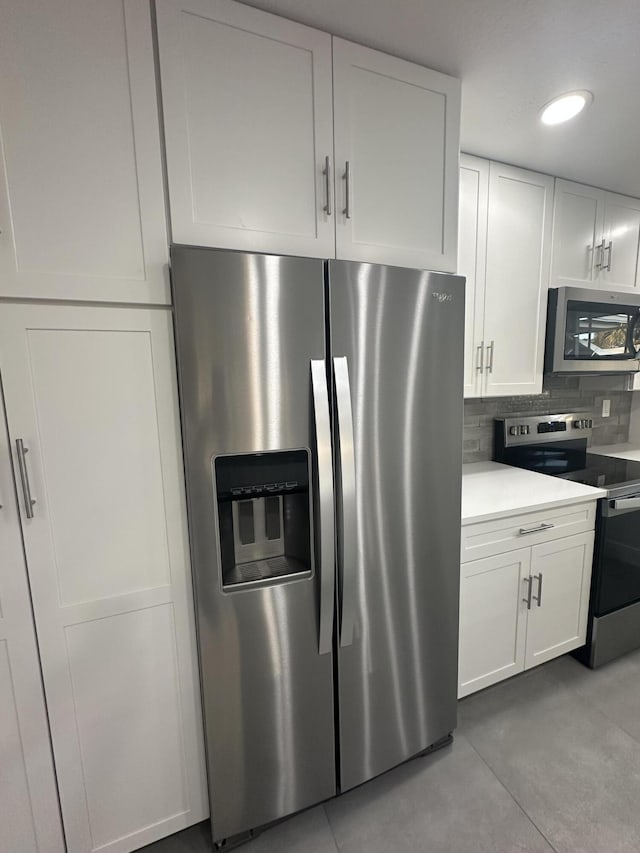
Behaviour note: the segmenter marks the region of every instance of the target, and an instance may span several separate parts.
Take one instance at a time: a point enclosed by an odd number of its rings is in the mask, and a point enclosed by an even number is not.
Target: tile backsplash
[[[496,416],[519,414],[535,415],[561,412],[588,411],[593,414],[594,426],[591,445],[604,445],[628,441],[632,399],[634,395],[626,389],[627,377],[599,376],[547,376],[544,382],[543,391],[541,395],[464,400],[464,426],[463,463],[485,461],[493,458],[493,421]],[[602,418],[602,401],[609,398],[611,404],[609,417]]]

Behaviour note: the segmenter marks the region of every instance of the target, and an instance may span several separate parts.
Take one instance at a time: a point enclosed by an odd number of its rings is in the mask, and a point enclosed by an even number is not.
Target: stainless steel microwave
[[[550,289],[547,320],[545,359],[545,372],[559,374],[633,373],[640,369],[640,295],[569,287]]]

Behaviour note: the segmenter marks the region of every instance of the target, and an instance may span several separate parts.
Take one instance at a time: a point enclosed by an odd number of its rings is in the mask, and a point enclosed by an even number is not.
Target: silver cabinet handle
[[[344,215],[347,220],[351,218],[350,189],[350,161],[345,161],[345,170],[343,176],[345,183],[345,207],[343,210]]]
[[[477,347],[477,359],[476,357],[477,365],[476,370],[479,372],[483,372],[484,368],[484,342],[480,342],[482,343]]]
[[[526,535],[547,530],[552,529],[556,526],[552,523],[541,523],[541,524],[531,528],[519,528],[519,535]]]
[[[319,655],[328,653],[332,651],[335,581],[335,533],[332,453],[326,369],[325,360],[311,360],[311,375],[314,410],[317,454],[319,547],[319,566],[320,588],[319,617]]]
[[[537,606],[540,607],[542,602],[542,587],[543,577],[542,572],[538,574],[533,576],[534,578],[538,580],[538,596],[533,596],[533,600],[537,602]]]
[[[322,173],[324,175],[325,179],[326,203],[323,209],[328,216],[332,215],[331,198],[331,179],[330,160],[329,156],[325,156],[325,166]]]
[[[529,576],[523,579],[527,585],[528,589],[526,597],[521,600],[527,604],[527,609],[530,610],[532,601],[532,578]]]
[[[493,372],[494,358],[495,342],[493,339],[488,347],[487,345],[487,365],[486,369],[488,373],[492,374]]]
[[[606,271],[611,271],[612,255],[612,240],[610,240],[608,245],[604,246],[603,254],[604,256],[604,251],[608,251],[608,257],[607,264],[601,266],[601,270]]]
[[[26,462],[26,455],[29,449],[25,447],[22,439],[16,439],[16,449],[22,489],[24,501],[26,518],[31,519],[34,517],[33,507],[37,502],[32,498],[31,493],[27,467]]]
[[[602,269],[603,262],[604,246],[604,242],[602,242],[594,247],[594,252],[599,251],[598,260],[594,265],[596,269]]]
[[[333,359],[337,425],[339,504],[341,511],[338,516],[339,520],[338,533],[338,574],[340,582],[340,605],[341,609],[340,646],[347,646],[352,644],[355,615],[356,575],[357,565],[357,539],[355,450],[348,364],[346,357],[338,357]]]

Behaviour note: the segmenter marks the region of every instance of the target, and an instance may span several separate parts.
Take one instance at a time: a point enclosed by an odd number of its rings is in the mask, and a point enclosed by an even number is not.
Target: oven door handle
[[[640,494],[632,497],[615,499],[606,502],[603,508],[603,517],[612,517],[635,511],[640,510]]]

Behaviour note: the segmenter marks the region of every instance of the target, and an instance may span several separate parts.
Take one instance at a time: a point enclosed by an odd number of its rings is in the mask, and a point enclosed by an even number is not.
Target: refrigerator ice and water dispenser
[[[312,556],[309,488],[309,454],[306,449],[224,456],[216,458],[213,463],[216,488],[222,562],[222,586],[228,588],[243,584],[285,579],[294,574],[309,573],[312,569]]]

